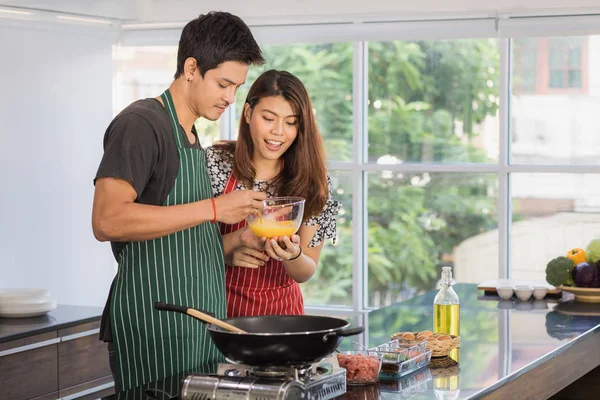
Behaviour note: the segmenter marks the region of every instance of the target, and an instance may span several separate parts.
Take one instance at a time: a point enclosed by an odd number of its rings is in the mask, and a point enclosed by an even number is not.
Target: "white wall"
[[[41,287],[50,289],[54,297],[62,304],[100,305],[104,303],[115,270],[110,245],[96,242],[91,231],[92,181],[102,153],[102,141],[104,130],[111,119],[112,85],[112,35],[107,31],[84,31],[80,28],[31,26],[25,24],[0,20],[0,144],[0,287]]]

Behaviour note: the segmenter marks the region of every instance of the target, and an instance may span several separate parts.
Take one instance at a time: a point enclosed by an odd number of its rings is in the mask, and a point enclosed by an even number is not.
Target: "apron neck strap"
[[[170,121],[175,138],[178,148],[184,148],[183,140],[180,129],[180,125],[172,98],[169,89],[166,89],[164,93],[161,96],[161,98],[169,116]]]
[[[226,184],[223,194],[226,194],[232,192],[236,189],[238,182],[234,172],[233,169],[232,170]]]

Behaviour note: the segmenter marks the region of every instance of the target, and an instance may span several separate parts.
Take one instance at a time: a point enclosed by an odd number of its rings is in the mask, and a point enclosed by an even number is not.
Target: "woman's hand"
[[[284,261],[292,259],[298,257],[301,251],[300,246],[300,237],[297,235],[292,235],[291,239],[286,236],[278,238],[272,238],[266,241],[265,248],[268,255],[273,258],[280,261]]]
[[[240,247],[234,251],[232,257],[232,266],[239,267],[251,268],[255,269],[264,266],[269,259],[269,257],[260,251],[247,247]]]
[[[246,247],[257,250],[261,251],[261,252],[265,250],[265,244],[267,240],[265,237],[257,237],[247,225],[239,230],[239,243],[240,247]]]

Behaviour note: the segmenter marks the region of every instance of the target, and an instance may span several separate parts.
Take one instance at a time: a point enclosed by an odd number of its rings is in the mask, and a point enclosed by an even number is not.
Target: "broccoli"
[[[546,281],[550,284],[554,286],[562,286],[560,285],[575,286],[572,278],[572,270],[574,267],[574,261],[566,257],[561,256],[552,260],[548,263],[545,271],[546,273]]]

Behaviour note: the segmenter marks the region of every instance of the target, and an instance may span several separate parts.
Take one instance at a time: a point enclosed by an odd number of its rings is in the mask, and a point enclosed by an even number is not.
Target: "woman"
[[[258,238],[248,229],[245,221],[231,225],[221,224],[226,262],[227,317],[263,315],[304,315],[304,304],[299,284],[310,279],[316,270],[324,239],[334,239],[336,234],[336,216],[341,204],[331,199],[330,180],[327,175],[322,142],[313,114],[311,102],[304,86],[296,76],[284,71],[269,70],[261,75],[250,88],[241,117],[237,142],[220,142],[207,149],[207,159],[214,195],[218,196],[236,190],[251,189],[266,192],[267,197],[284,196],[298,196],[306,199],[302,225],[295,236],[270,239]]]

